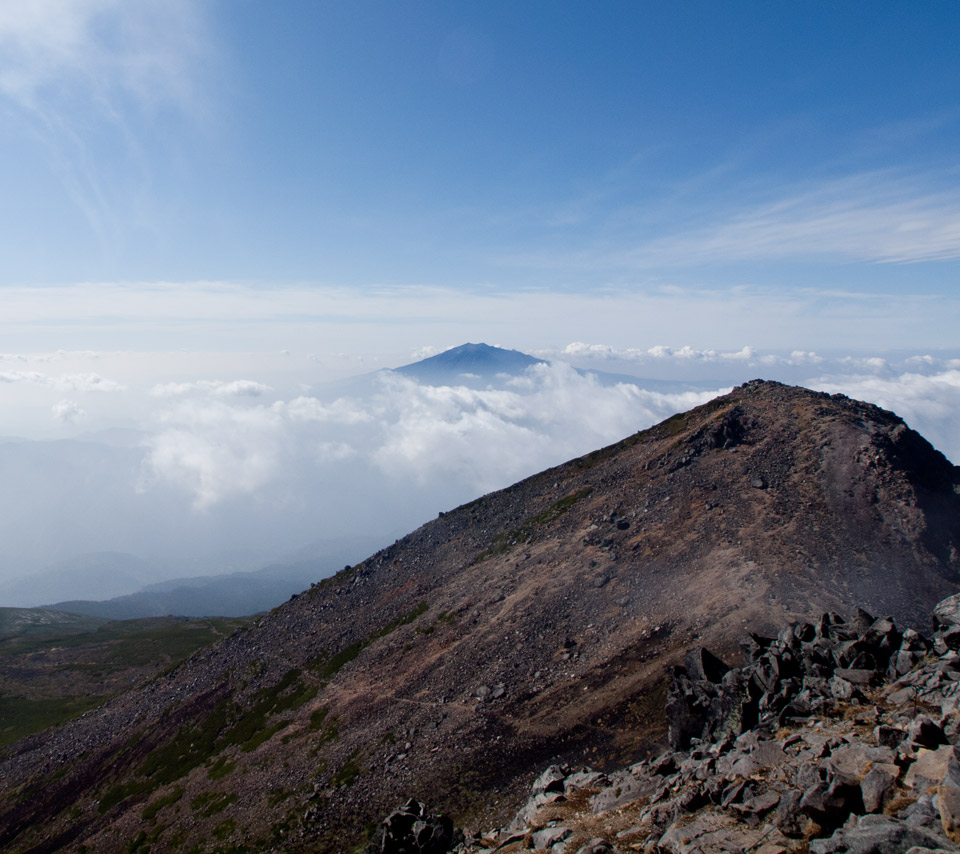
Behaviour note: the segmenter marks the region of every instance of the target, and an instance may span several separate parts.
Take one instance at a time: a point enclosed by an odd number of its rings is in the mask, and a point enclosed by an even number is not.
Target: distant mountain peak
[[[500,348],[483,343],[466,343],[436,355],[395,369],[397,373],[423,380],[433,380],[441,378],[453,379],[459,376],[470,375],[483,378],[490,378],[502,374],[514,375],[521,373],[530,366],[543,363],[543,361],[520,351]]]

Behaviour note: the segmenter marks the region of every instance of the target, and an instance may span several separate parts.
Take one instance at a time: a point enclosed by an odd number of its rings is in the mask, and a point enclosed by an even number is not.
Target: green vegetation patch
[[[311,712],[310,724],[309,726],[310,730],[315,731],[323,729],[324,724],[329,713],[329,709],[326,707],[321,707]]]
[[[308,668],[323,681],[330,681],[344,666],[357,657],[367,644],[362,640],[349,645],[332,656],[322,653],[307,663]]]
[[[362,768],[359,757],[359,751],[354,751],[340,768],[331,778],[331,784],[335,787],[345,787],[351,785],[362,772]]]
[[[235,763],[229,760],[225,756],[221,756],[208,768],[208,778],[212,780],[219,780],[229,775],[235,768]]]
[[[249,622],[250,618],[211,618],[203,619],[175,617],[107,621],[99,620],[102,625],[92,630],[72,631],[67,627],[54,631],[53,625],[43,631],[38,627],[12,647],[5,644],[2,648],[5,652],[25,652],[38,651],[54,645],[60,648],[109,645],[103,659],[105,664],[125,666],[137,666],[154,663],[159,659],[182,660],[200,649],[233,632],[236,628]]]
[[[219,779],[234,771],[235,764],[219,754],[231,746],[238,745],[243,751],[252,751],[290,723],[287,718],[268,724],[269,718],[298,708],[316,696],[319,687],[303,682],[301,670],[295,669],[286,673],[275,685],[262,689],[255,694],[250,705],[245,707],[221,699],[198,724],[182,726],[174,737],[153,749],[136,769],[137,779],[109,788],[100,799],[100,812],[104,813],[124,799],[145,794],[180,779],[196,767],[217,758],[207,771],[209,779]]]
[[[96,631],[91,639],[97,642],[112,641],[106,661],[127,666],[146,665],[166,658],[175,662],[184,660],[195,652],[229,634],[237,627],[244,624],[245,620],[216,619],[212,620],[174,620],[166,624],[150,628],[144,628],[139,621],[125,621],[108,624]]]
[[[475,562],[480,562],[490,557],[503,554],[517,544],[529,542],[538,529],[554,521],[564,514],[574,505],[591,494],[593,487],[584,487],[567,495],[555,502],[542,512],[526,520],[517,527],[504,534],[498,535],[491,546],[478,554]]]
[[[209,645],[242,624],[245,620],[217,619],[155,618],[129,621],[71,620],[74,615],[31,609],[0,609],[0,615],[9,623],[16,623],[18,614],[33,615],[33,620],[46,619],[45,614],[63,618],[40,623],[27,621],[25,629],[19,634],[0,639],[0,655],[17,662],[11,672],[4,681],[5,694],[0,697],[0,748],[30,734],[65,722],[101,704],[113,696],[111,685],[128,685],[127,678],[115,679],[130,671],[138,679],[148,678],[166,664],[172,667],[201,648]],[[34,653],[49,653],[41,665],[32,657]]]
[[[35,639],[61,636],[67,633],[85,633],[93,631],[109,621],[105,618],[94,617],[49,609],[0,607],[0,642],[5,643],[16,638],[31,637]]]
[[[174,738],[153,750],[137,770],[143,777],[152,778],[156,786],[174,782],[218,752],[218,734],[225,728],[227,721],[228,704],[226,700],[220,700],[199,725],[182,727]]]
[[[133,838],[128,845],[128,854],[137,854],[137,852],[149,852],[149,841],[147,833],[141,829]]]
[[[32,700],[14,696],[0,696],[0,747],[7,745],[29,734],[67,721],[90,709],[94,708],[103,702],[103,697],[81,698],[46,699]]]
[[[244,752],[251,752],[271,738],[278,732],[290,725],[290,720],[283,719],[271,725],[260,730],[244,742],[241,746]]]
[[[181,786],[176,786],[166,795],[156,799],[146,806],[142,813],[143,821],[154,822],[158,813],[163,809],[176,803],[182,798],[184,791]]]
[[[147,780],[135,780],[128,783],[115,785],[107,790],[101,797],[98,803],[98,810],[101,815],[107,813],[111,808],[130,797],[141,795],[154,790],[157,787]]]
[[[329,681],[347,664],[354,659],[368,646],[376,640],[388,635],[400,627],[411,623],[427,611],[429,606],[426,602],[421,602],[409,612],[391,621],[362,640],[353,643],[331,656],[324,654],[319,655],[309,661],[307,665],[308,669],[323,681]]]
[[[210,817],[221,812],[229,805],[236,802],[238,797],[236,793],[224,793],[204,792],[194,798],[190,803],[191,810],[202,817]]]
[[[315,747],[338,740],[339,736],[339,717],[336,715],[329,715],[327,707],[322,707],[312,712],[309,730],[313,732],[318,732],[319,736],[315,740]]]
[[[252,751],[291,723],[285,713],[294,711],[316,697],[320,686],[306,681],[301,670],[292,668],[274,685],[262,688],[243,706],[224,698],[196,723],[182,725],[173,737],[151,750],[136,769],[134,778],[109,788],[100,796],[99,809],[102,815],[127,798],[144,796],[180,779],[199,766],[208,764],[207,776],[212,780],[220,779],[233,771],[236,765],[221,753],[235,745],[244,751]],[[326,681],[376,639],[384,637],[403,625],[411,623],[428,610],[427,602],[422,603],[333,656],[320,655],[307,666],[312,675]],[[318,733],[315,748],[339,738],[338,718],[323,707],[311,713],[310,730]],[[348,785],[360,771],[356,757],[352,757],[337,773],[337,785]],[[144,809],[153,809],[153,803]]]
[[[262,689],[255,694],[251,705],[233,725],[221,737],[218,743],[221,748],[234,744],[241,745],[245,751],[252,751],[276,732],[288,725],[289,721],[281,721],[267,728],[267,719],[272,716],[296,709],[315,697],[318,691],[318,686],[304,683],[300,669],[289,670],[274,686]]]
[[[282,789],[273,789],[268,792],[266,798],[268,805],[272,808],[274,808],[284,801],[291,797],[295,792],[287,790],[280,788]]]
[[[238,825],[231,818],[220,823],[213,829],[212,834],[215,839],[222,841],[228,839],[235,831]]]
[[[289,837],[296,827],[301,824],[302,816],[299,810],[295,808],[288,811],[282,821],[273,823],[270,828],[269,835],[274,848],[284,850]]]

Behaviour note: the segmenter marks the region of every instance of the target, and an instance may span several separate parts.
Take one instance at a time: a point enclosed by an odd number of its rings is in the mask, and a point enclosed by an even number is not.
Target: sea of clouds
[[[153,562],[158,579],[256,567],[324,540],[354,536],[360,544],[356,559],[447,509],[635,432],[759,376],[867,400],[898,413],[951,459],[960,459],[960,360],[950,355],[821,356],[811,352],[765,353],[746,348],[725,352],[667,347],[631,350],[579,343],[535,354],[550,361],[485,387],[466,377],[431,386],[390,370],[329,386],[291,381],[290,375],[172,377],[139,385],[133,377],[60,369],[58,360],[0,370],[0,390],[23,392],[30,403],[66,433],[58,439],[11,438],[0,443],[0,537],[4,541],[0,579],[15,577],[79,553],[117,550]]]

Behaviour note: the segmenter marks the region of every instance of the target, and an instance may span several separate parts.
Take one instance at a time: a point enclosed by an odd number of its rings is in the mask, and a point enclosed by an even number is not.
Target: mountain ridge
[[[514,809],[529,771],[553,760],[586,759],[602,764],[654,750],[663,740],[664,669],[693,644],[735,654],[744,629],[771,634],[795,619],[828,610],[892,613],[901,625],[917,625],[960,581],[960,471],[894,415],[866,403],[756,380],[638,434],[446,512],[382,551],[319,584],[161,678],[46,736],[25,739],[0,758],[0,843],[12,851],[57,850],[73,840],[109,853],[141,831],[158,839],[207,837],[229,821],[232,844],[287,851],[344,851],[403,796],[417,797],[474,821],[505,816]],[[231,799],[216,816],[197,816],[188,805],[205,793]],[[140,815],[148,808],[156,820],[147,832]]]

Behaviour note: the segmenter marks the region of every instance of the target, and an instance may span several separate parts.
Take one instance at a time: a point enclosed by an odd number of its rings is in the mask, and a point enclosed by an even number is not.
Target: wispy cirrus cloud
[[[626,344],[695,341],[715,349],[741,348],[745,340],[760,348],[781,347],[815,349],[829,347],[874,348],[877,341],[895,341],[904,348],[953,346],[960,317],[960,300],[953,294],[924,293],[905,285],[899,291],[878,293],[820,287],[781,289],[760,286],[690,287],[618,287],[582,293],[491,288],[468,292],[438,287],[378,287],[357,291],[324,285],[293,285],[258,288],[249,284],[198,281],[168,282],[81,283],[42,287],[6,286],[0,328],[8,347],[57,349],[69,332],[84,340],[95,329],[103,351],[169,351],[171,339],[181,347],[209,352],[212,340],[222,352],[281,351],[328,366],[339,363],[350,372],[385,365],[379,360],[386,351],[406,361],[437,352],[436,347],[411,354],[411,340],[439,340],[448,346],[479,339],[536,349],[574,340],[614,340]],[[316,353],[318,341],[323,341],[326,353]]]
[[[150,108],[164,101],[184,109],[196,98],[196,64],[209,48],[203,42],[203,26],[200,5],[192,0],[5,0],[0,7],[0,92],[17,103],[53,121],[56,114],[67,106],[66,99],[80,99],[99,113],[117,116],[119,96],[133,96],[142,107]]]
[[[639,223],[631,216],[602,213],[602,239],[582,240],[569,250],[552,246],[549,252],[528,251],[504,258],[504,263],[530,268],[649,272],[722,263],[769,261],[896,263],[946,262],[960,259],[960,172],[916,173],[886,170],[767,187],[762,195],[735,185],[702,189],[700,196],[688,199],[681,217],[652,221],[646,213]]]
[[[829,258],[880,263],[911,263],[960,259],[960,186],[955,175],[915,178],[882,172],[851,176],[787,193],[772,201],[728,214],[723,220],[688,233],[661,237],[628,253],[628,259],[640,264],[685,263],[739,260],[800,258],[814,260]],[[938,183],[947,189],[930,189]]]
[[[0,101],[19,121],[7,123],[9,128],[22,130],[46,151],[49,167],[102,242],[110,241],[121,228],[138,186],[149,183],[151,145],[164,128],[156,122],[162,114],[167,125],[173,116],[190,116],[195,122],[203,113],[202,72],[214,48],[206,30],[201,4],[193,0],[5,0],[0,6]]]

